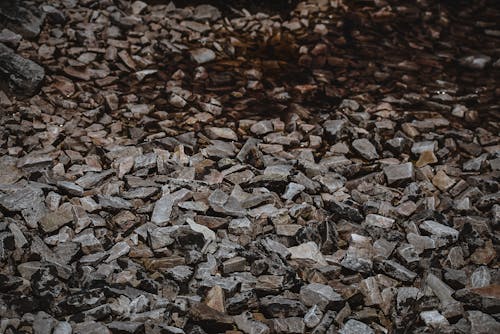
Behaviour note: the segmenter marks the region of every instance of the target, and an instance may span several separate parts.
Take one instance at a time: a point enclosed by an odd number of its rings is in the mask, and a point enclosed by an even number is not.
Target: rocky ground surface
[[[498,264],[500,213],[500,144],[499,135],[500,13],[493,1],[346,1],[306,0],[288,15],[237,8],[220,10],[209,5],[182,8],[169,4],[103,0],[52,0],[41,3],[25,1],[21,19],[8,8],[0,9],[5,24],[0,33],[0,73],[5,87],[0,92],[0,333],[169,333],[315,333],[500,333],[500,275]]]

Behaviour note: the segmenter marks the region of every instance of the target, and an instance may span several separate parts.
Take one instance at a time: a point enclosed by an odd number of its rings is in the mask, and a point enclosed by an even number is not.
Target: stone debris
[[[17,333],[167,333],[180,334],[227,333],[500,333],[498,249],[500,218],[500,152],[498,91],[498,9],[485,1],[458,4],[432,2],[284,0],[272,1],[183,1],[36,0],[0,2],[0,134],[0,333]]]
[[[20,95],[31,96],[35,94],[39,89],[45,74],[44,68],[36,63],[17,54],[11,49],[4,44],[0,42],[0,75],[7,80],[8,89]]]

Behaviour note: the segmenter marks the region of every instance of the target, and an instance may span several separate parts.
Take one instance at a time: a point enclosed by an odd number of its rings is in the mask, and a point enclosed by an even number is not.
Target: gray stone
[[[191,56],[193,60],[199,64],[203,64],[209,62],[210,62],[216,59],[216,55],[215,52],[210,49],[206,48],[200,48],[191,51]]]
[[[401,186],[406,184],[414,180],[415,176],[414,168],[412,163],[408,162],[403,164],[395,165],[390,165],[384,168],[384,173],[387,179],[388,185]]]
[[[285,334],[286,333],[303,334],[305,330],[305,325],[303,319],[299,317],[290,317],[286,318],[280,318],[272,320],[273,324],[273,328],[276,333],[281,333]]]
[[[447,319],[440,313],[436,310],[432,310],[430,311],[424,311],[419,314],[421,318],[427,326],[430,326],[434,328],[443,328],[449,326],[449,323]]]
[[[357,320],[351,319],[346,322],[344,326],[340,329],[339,334],[373,334],[375,333],[373,329],[367,325],[362,322],[361,322]]]
[[[493,317],[489,315],[479,311],[467,311],[466,316],[471,326],[471,333],[483,334],[487,334],[496,333],[500,332],[500,322],[496,321]]]
[[[71,325],[69,322],[65,321],[60,321],[54,328],[54,330],[52,334],[71,334],[73,330]]]
[[[327,264],[316,243],[312,241],[296,246],[288,248],[288,250],[291,254],[290,259],[295,260],[301,263],[317,264],[321,265],[325,265]]]
[[[350,270],[363,273],[367,273],[371,271],[373,264],[372,260],[369,255],[369,251],[365,248],[360,246],[354,245],[350,245],[347,250],[345,255],[341,262],[342,266]]]
[[[344,179],[341,175],[334,173],[327,173],[329,174],[314,177],[313,180],[318,181],[324,188],[327,192],[331,193],[335,193],[335,192],[343,187],[345,183],[345,177]]]
[[[132,14],[137,15],[141,14],[147,7],[148,6],[147,3],[146,3],[142,1],[135,1],[131,4]]]
[[[384,229],[391,229],[395,221],[394,219],[375,214],[368,214],[365,219],[365,225],[368,226],[376,227]]]
[[[84,175],[76,180],[75,183],[85,189],[91,189],[109,176],[113,174],[113,170],[107,170],[109,171],[97,172],[89,172]]]
[[[488,286],[491,284],[491,275],[489,270],[486,266],[482,266],[478,268],[472,273],[472,274],[470,278],[471,282],[471,287],[475,288],[479,288],[483,287]]]
[[[169,222],[172,211],[174,205],[183,200],[187,199],[190,195],[190,191],[186,189],[181,189],[171,194],[166,194],[161,197],[155,204],[151,219],[152,222],[160,226],[161,226]]]
[[[400,264],[392,260],[384,260],[376,265],[387,275],[398,280],[405,282],[411,282],[417,277],[416,273],[406,268]]]
[[[138,334],[144,331],[144,324],[140,322],[128,321],[113,321],[113,322],[106,324],[107,328],[113,333],[125,333]]]
[[[35,316],[35,318],[33,322],[33,333],[36,334],[51,334],[53,329],[57,323],[57,320],[56,320],[51,316],[43,311],[39,311]]]
[[[285,192],[281,197],[286,200],[292,200],[296,196],[305,190],[305,186],[304,185],[292,182],[290,182],[287,186],[285,190]]]
[[[78,323],[73,326],[73,334],[108,334],[110,333],[109,329],[103,324],[98,322],[92,321],[87,321]]]
[[[365,279],[360,282],[359,287],[364,296],[365,305],[370,306],[377,305],[382,303],[382,296],[380,292],[379,285],[375,277],[372,276]]]
[[[50,212],[43,216],[39,224],[43,231],[47,233],[53,232],[57,230],[63,226],[72,222],[74,217],[71,204],[66,203],[53,212]]]
[[[128,254],[129,250],[130,252],[130,247],[126,241],[122,241],[117,243],[109,250],[108,251],[109,255],[106,261],[108,263],[124,255]]]
[[[487,65],[491,63],[491,57],[490,57],[486,55],[476,55],[478,56],[471,55],[473,56],[468,56],[460,59],[459,62],[461,65],[467,67],[471,69],[479,70],[483,70]]]
[[[379,156],[375,147],[368,139],[364,138],[360,139],[357,139],[352,142],[353,147],[364,159],[369,160],[374,160],[379,158]]]
[[[16,49],[22,39],[22,36],[8,29],[3,28],[0,32],[0,43],[3,43],[15,49]]]
[[[233,272],[237,272],[244,271],[246,263],[246,259],[242,257],[236,256],[238,257],[234,257],[227,260],[222,263],[222,267],[224,274],[228,274]]]
[[[340,134],[345,126],[347,121],[340,119],[336,120],[328,120],[324,122],[323,126],[328,134],[332,136],[336,136]]]
[[[278,317],[283,318],[290,317],[303,316],[307,310],[303,304],[299,301],[278,296],[267,296],[260,299],[260,303],[262,312],[268,317],[276,318]]]
[[[132,205],[128,201],[123,199],[119,197],[106,195],[98,195],[99,206],[100,205],[104,208],[120,210],[123,209],[131,209]]]
[[[411,148],[411,152],[416,155],[420,155],[424,152],[428,151],[432,152],[436,151],[438,147],[437,142],[433,141],[423,141],[421,142],[415,142]]]
[[[247,235],[251,235],[253,231],[253,225],[251,221],[247,218],[237,218],[239,219],[234,219],[230,222],[228,227],[228,231],[233,234],[240,235],[244,234]]]
[[[320,323],[316,326],[312,332],[312,334],[325,334],[328,330],[332,324],[335,319],[336,315],[336,312],[330,310],[326,312],[322,319]]]
[[[84,189],[78,185],[72,182],[64,181],[58,181],[57,183],[57,187],[61,189],[62,191],[66,192],[71,195],[76,196],[83,196],[84,192]]]
[[[323,317],[323,313],[320,308],[316,305],[313,305],[307,312],[304,317],[304,322],[307,328],[313,328],[317,326],[321,321]]]
[[[406,310],[410,309],[414,303],[422,297],[422,294],[418,288],[414,287],[399,287],[398,290],[396,300],[396,305],[399,313],[403,313],[405,309]]]
[[[306,306],[310,306],[317,305],[322,311],[330,309],[338,310],[342,308],[345,302],[341,295],[335,292],[332,287],[322,284],[316,283],[312,283],[302,287],[300,291],[300,299]]]
[[[261,322],[254,320],[250,312],[245,312],[241,314],[233,317],[235,323],[239,330],[246,334],[269,334],[272,332],[268,326]]]
[[[215,7],[207,4],[203,4],[196,7],[193,14],[193,18],[196,20],[205,21],[205,20],[214,21],[218,20],[221,16],[221,13],[218,8]]]
[[[250,131],[256,135],[261,136],[269,133],[273,131],[274,130],[273,126],[272,121],[268,120],[265,120],[257,122],[250,127]]]
[[[4,26],[20,34],[27,39],[33,39],[39,35],[44,21],[44,14],[35,6],[26,4],[26,3],[15,0],[0,5],[0,17]]]
[[[2,43],[0,43],[0,73],[7,78],[7,82],[10,89],[17,94],[30,96],[36,94],[40,87],[42,81],[45,75],[44,69],[33,61],[24,58],[18,55],[11,49],[6,46]]]
[[[459,232],[455,229],[439,223],[429,220],[425,220],[427,221],[422,222],[419,227],[420,229],[429,233],[434,237],[440,240],[444,240],[445,243],[452,242],[458,240]]]
[[[213,127],[209,127],[206,129],[208,137],[212,139],[226,139],[235,141],[239,140],[237,135],[232,129],[228,128]]]

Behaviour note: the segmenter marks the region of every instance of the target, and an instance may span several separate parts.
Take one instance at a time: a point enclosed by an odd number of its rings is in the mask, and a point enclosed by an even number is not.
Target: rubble
[[[0,94],[0,332],[11,333],[316,333],[498,333],[500,304],[498,256],[500,142],[498,108],[497,8],[481,1],[468,4],[322,1],[293,2],[284,13],[272,9],[285,2],[237,1],[228,5],[218,1],[116,1],[34,0],[0,5],[0,68],[4,81]]]

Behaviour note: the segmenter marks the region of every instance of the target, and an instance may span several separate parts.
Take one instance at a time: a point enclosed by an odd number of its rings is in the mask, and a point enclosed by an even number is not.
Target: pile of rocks
[[[49,21],[35,41],[18,40],[17,52],[43,65],[48,74],[39,94],[26,101],[0,92],[0,333],[387,333],[391,332],[492,333],[500,331],[500,280],[497,256],[500,221],[500,148],[497,81],[500,61],[492,48],[499,36],[493,8],[486,17],[477,17],[483,3],[460,9],[428,4],[397,6],[383,0],[348,6],[341,1],[301,1],[288,18],[238,9],[232,19],[208,4],[177,9],[174,4],[152,6],[140,1],[52,0],[44,7]],[[404,20],[412,24],[404,32],[398,30]],[[459,51],[455,43],[468,45]]]

